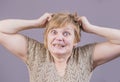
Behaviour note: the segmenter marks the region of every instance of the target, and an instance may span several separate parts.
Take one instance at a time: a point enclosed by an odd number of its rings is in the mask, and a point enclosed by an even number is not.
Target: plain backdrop
[[[86,16],[90,22],[91,23],[96,25],[103,26],[110,28],[120,29],[120,0],[0,0],[0,20],[7,19],[36,19],[40,17],[42,15],[47,12],[53,13],[60,12],[69,12],[73,13],[76,12],[81,16]],[[4,48],[4,47],[0,45],[0,82],[29,82],[28,70],[27,69],[26,65],[18,58]],[[120,58],[118,58],[116,59],[98,67],[93,71],[93,74],[90,82],[120,82]],[[82,32],[82,36],[81,41],[78,45],[82,45],[93,42],[98,42],[105,41],[105,39],[96,35],[92,34],[89,34]],[[21,33],[33,38],[39,41],[43,42],[43,33],[44,29],[34,29],[30,30],[22,31]]]

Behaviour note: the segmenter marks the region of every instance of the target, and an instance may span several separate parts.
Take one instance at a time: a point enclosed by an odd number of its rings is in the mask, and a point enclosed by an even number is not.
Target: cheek
[[[65,40],[65,42],[67,45],[71,45],[71,47],[74,43],[74,39],[72,38],[68,38],[70,39]]]
[[[51,39],[52,37],[49,33],[47,37],[48,43]]]
[[[49,35],[47,37],[47,44],[50,44],[53,40],[54,37],[53,37]]]
[[[50,42],[50,38],[49,37],[51,36],[47,35],[46,39],[46,43],[48,47],[50,43],[48,42]]]

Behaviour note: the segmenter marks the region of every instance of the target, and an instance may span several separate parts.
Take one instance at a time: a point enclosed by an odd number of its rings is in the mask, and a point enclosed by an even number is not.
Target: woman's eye
[[[68,32],[64,32],[63,35],[66,36],[70,35],[70,33]]]
[[[57,31],[53,30],[52,29],[51,34],[55,34],[53,35],[57,34]]]

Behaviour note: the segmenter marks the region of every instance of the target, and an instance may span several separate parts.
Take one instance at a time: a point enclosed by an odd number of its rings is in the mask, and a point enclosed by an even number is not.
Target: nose
[[[63,37],[64,38],[62,34],[58,33],[60,34],[57,34],[56,39],[58,41],[63,41]]]

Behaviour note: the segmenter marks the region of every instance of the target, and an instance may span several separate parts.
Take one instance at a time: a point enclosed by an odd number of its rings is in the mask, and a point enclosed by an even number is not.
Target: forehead
[[[59,27],[53,27],[49,30],[53,29],[57,29],[68,30],[74,31],[75,26],[72,24],[66,24],[66,25]]]

